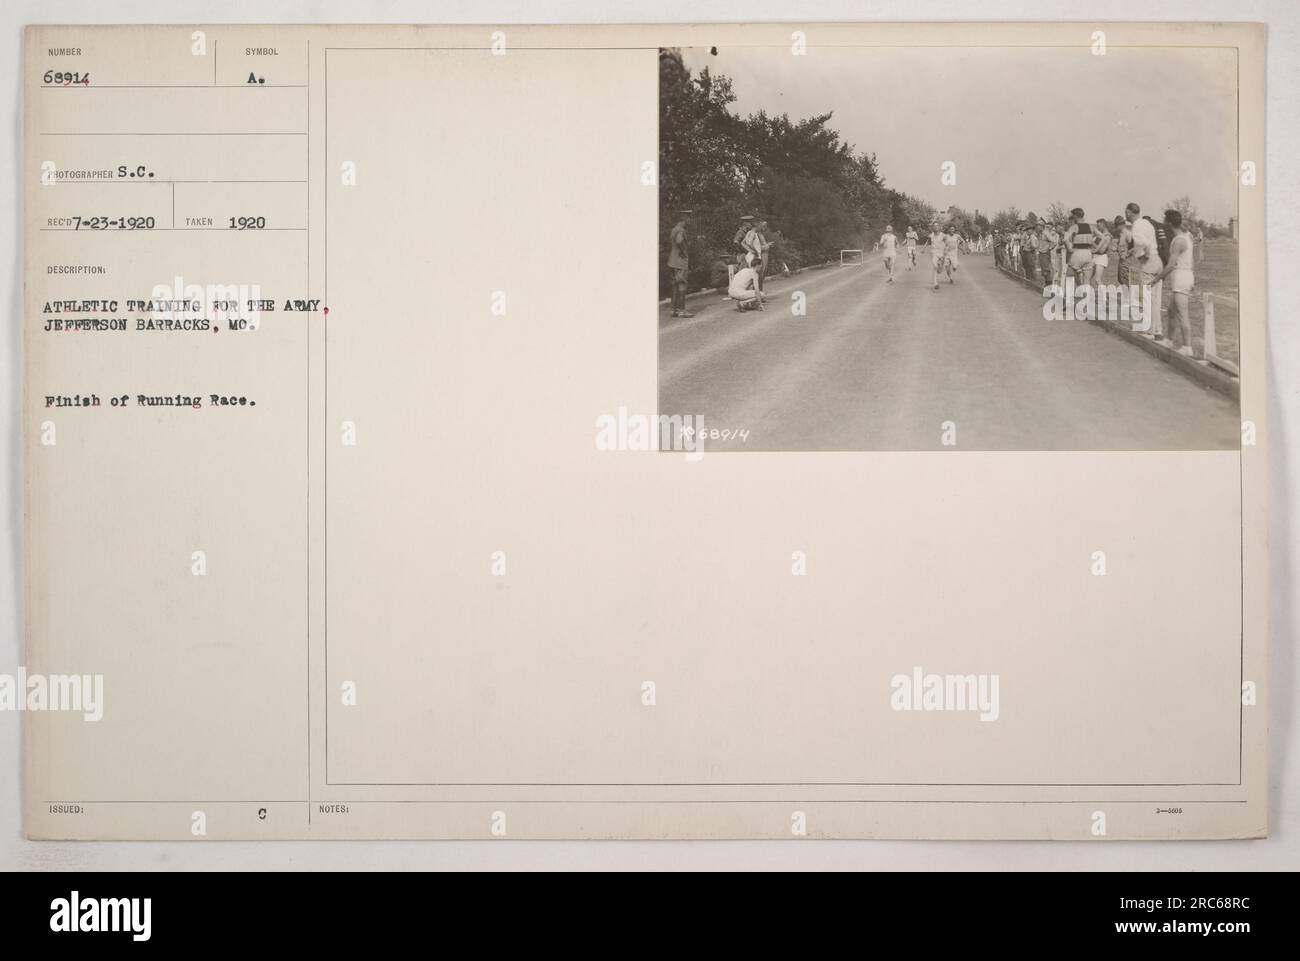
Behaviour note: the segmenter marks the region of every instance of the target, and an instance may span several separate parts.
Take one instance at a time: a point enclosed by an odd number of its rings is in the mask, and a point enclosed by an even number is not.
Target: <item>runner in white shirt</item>
[[[894,269],[896,258],[896,252],[897,238],[893,231],[892,225],[887,225],[886,232],[881,236],[879,244],[887,274],[886,283],[894,283]]]
[[[916,265],[916,250],[919,238],[915,228],[909,225],[905,235],[905,245],[907,249],[909,263],[907,267],[908,271],[914,269]]]
[[[958,268],[957,254],[963,239],[955,228],[951,228],[947,234],[945,240],[945,268],[950,284],[955,283],[954,273]]]
[[[939,289],[939,274],[944,271],[946,263],[946,252],[947,248],[946,237],[942,227],[936,222],[932,227],[931,232],[928,236],[926,244],[930,247],[932,260],[932,279],[934,291]]]

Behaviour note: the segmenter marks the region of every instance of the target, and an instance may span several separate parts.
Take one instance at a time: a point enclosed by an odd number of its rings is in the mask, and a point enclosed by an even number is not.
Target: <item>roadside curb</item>
[[[1179,372],[1203,386],[1223,394],[1234,400],[1240,400],[1240,379],[1204,361],[1189,357],[1129,329],[1106,320],[1091,318],[1079,318],[1104,331],[1140,348],[1155,358],[1169,365]],[[1041,295],[1044,289],[1038,284],[996,263],[995,267],[1002,273]]]
[[[1000,272],[1030,289],[1041,295],[1042,291],[1042,287],[1035,281],[1029,280],[1020,274],[1009,269],[995,262],[994,265]]]

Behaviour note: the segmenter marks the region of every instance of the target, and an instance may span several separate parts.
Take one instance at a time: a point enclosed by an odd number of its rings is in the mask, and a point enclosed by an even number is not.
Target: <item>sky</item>
[[[861,152],[875,152],[885,183],[943,209],[953,204],[990,215],[1009,205],[1042,214],[1052,200],[1083,209],[1090,220],[1121,213],[1126,202],[1137,201],[1147,213],[1186,193],[1202,218],[1221,224],[1235,214],[1237,119],[1236,51],[1230,48],[1110,48],[1100,57],[1087,47],[1055,48],[811,48],[801,57],[784,48],[691,48],[682,53],[693,73],[706,66],[733,79],[735,113],[788,113],[793,120],[833,110],[830,125]],[[940,181],[944,161],[956,163],[956,185],[944,187]]]

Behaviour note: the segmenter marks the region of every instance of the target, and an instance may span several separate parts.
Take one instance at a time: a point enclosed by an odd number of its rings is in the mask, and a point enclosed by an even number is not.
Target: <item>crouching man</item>
[[[743,255],[738,260],[738,268],[730,283],[728,291],[729,297],[737,302],[737,310],[742,311],[763,308],[763,296],[759,288],[759,274],[755,267],[748,265]]]

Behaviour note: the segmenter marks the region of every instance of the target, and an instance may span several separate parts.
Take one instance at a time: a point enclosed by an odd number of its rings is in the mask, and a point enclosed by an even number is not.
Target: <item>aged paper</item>
[[[604,27],[29,27],[25,53],[27,642],[24,672],[0,690],[26,710],[26,829],[33,838],[1250,838],[1266,834],[1266,576],[1263,27],[1246,24],[931,24]]]

